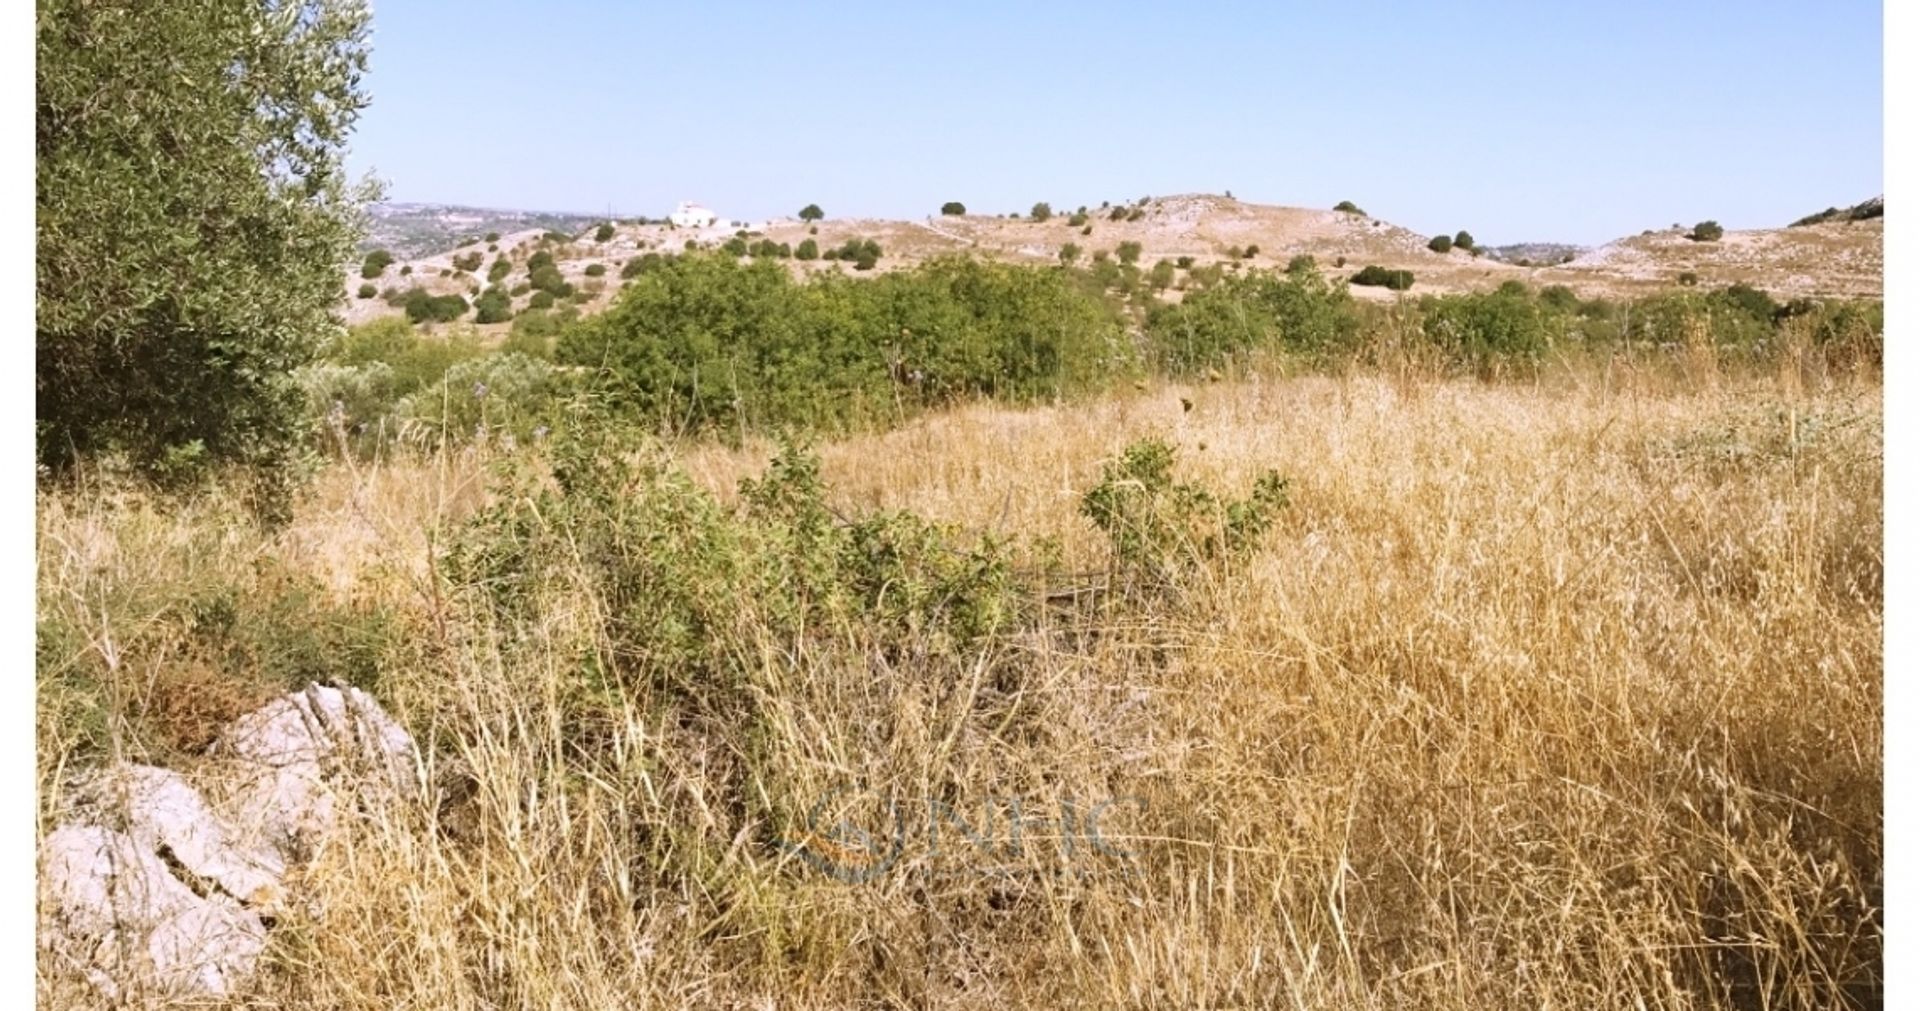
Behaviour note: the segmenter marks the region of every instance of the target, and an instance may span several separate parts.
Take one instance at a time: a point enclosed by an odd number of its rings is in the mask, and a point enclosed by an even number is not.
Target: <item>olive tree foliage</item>
[[[210,0],[187,5],[107,0],[40,0],[36,22],[37,294],[37,448],[40,461],[57,470],[98,453],[119,453],[152,477],[177,477],[213,463],[239,463],[253,470],[269,511],[286,503],[303,408],[292,377],[340,327],[333,316],[366,201],[378,196],[373,182],[350,183],[343,162],[346,138],[366,103],[369,8],[359,0]]]

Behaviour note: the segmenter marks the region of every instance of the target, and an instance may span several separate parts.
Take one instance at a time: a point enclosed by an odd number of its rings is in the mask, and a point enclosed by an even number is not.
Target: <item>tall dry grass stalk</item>
[[[1145,434],[1175,442],[1183,478],[1242,491],[1268,466],[1289,477],[1291,506],[1251,560],[1206,575],[1166,607],[1062,615],[1046,635],[987,643],[977,662],[918,669],[879,657],[854,667],[753,632],[755,601],[739,602],[753,673],[737,726],[684,721],[644,694],[609,701],[597,726],[570,724],[601,602],[588,591],[550,604],[531,628],[501,628],[448,587],[433,554],[490,489],[482,462],[454,457],[327,472],[290,530],[267,540],[230,521],[218,502],[169,512],[138,496],[48,494],[40,507],[42,617],[87,629],[68,657],[42,653],[41,783],[52,789],[78,731],[47,671],[108,647],[136,708],[181,660],[127,588],[233,576],[265,560],[405,616],[409,647],[378,689],[432,753],[472,771],[466,828],[382,822],[322,853],[306,873],[315,911],[277,924],[271,966],[242,1006],[393,1008],[775,1007],[1824,1008],[1874,1003],[1880,982],[1882,442],[1877,384],[1780,389],[1772,376],[1687,383],[1625,367],[1526,386],[1393,378],[1299,378],[1160,388],[1074,407],[1013,410],[980,405],[820,450],[839,510],[904,509],[971,528],[1056,540],[1067,570],[1099,570],[1106,544],[1077,510],[1102,461]],[[810,798],[850,781],[878,793],[975,805],[1009,794],[1131,798],[1106,827],[1132,861],[1089,864],[1038,837],[1000,875],[915,848],[875,881],[842,884],[769,842],[795,827],[756,823],[728,784]],[[684,446],[680,466],[722,496],[766,465],[769,447]],[[1020,653],[1025,682],[996,686],[982,677],[995,653]],[[43,1002],[83,999],[49,978]]]

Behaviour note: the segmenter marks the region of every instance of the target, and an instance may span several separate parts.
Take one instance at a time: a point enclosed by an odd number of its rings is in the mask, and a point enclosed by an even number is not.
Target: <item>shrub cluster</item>
[[[1126,366],[1133,358],[1113,309],[1063,272],[956,259],[941,260],[867,281],[827,274],[799,283],[773,262],[690,255],[667,260],[628,283],[609,310],[563,332],[554,352],[562,363],[596,368],[605,395],[662,423],[731,430],[740,424],[849,426],[969,395],[1025,400],[1080,389],[1102,374]]]
[[[1352,276],[1350,282],[1355,285],[1384,287],[1396,291],[1406,291],[1414,285],[1414,275],[1408,270],[1392,270],[1376,265],[1369,265]]]

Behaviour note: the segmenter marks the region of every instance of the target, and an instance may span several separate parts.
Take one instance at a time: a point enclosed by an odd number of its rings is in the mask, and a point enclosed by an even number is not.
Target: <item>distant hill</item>
[[[1836,221],[1862,221],[1884,216],[1884,196],[1877,196],[1848,208],[1830,207],[1824,211],[1804,217],[1793,222],[1789,227],[1800,227]]]
[[[1513,264],[1543,266],[1558,264],[1576,257],[1586,252],[1589,247],[1563,243],[1541,242],[1529,242],[1486,247],[1486,255],[1501,262]]]
[[[1687,281],[1707,288],[1742,282],[1781,297],[1880,296],[1883,284],[1882,221],[1868,212],[1877,199],[1804,227],[1729,231],[1718,241],[1694,242],[1679,228],[1627,237],[1596,247],[1540,242],[1435,252],[1426,235],[1359,212],[1255,204],[1213,194],[1181,194],[1071,209],[1063,204],[1049,217],[976,213],[897,220],[830,217],[813,224],[786,217],[760,223],[739,240],[733,223],[678,229],[662,221],[625,219],[600,236],[598,215],[493,210],[430,204],[386,204],[374,208],[372,246],[391,250],[397,259],[371,279],[362,277],[361,263],[343,265],[344,316],[354,323],[401,312],[396,299],[416,286],[434,296],[457,295],[471,301],[494,283],[509,293],[508,311],[516,314],[558,298],[557,311],[599,312],[635,274],[639,258],[729,244],[768,244],[794,255],[782,261],[796,276],[839,271],[870,277],[956,253],[1031,265],[1135,260],[1127,269],[1146,271],[1164,259],[1174,274],[1166,299],[1181,299],[1193,270],[1281,269],[1298,257],[1310,257],[1332,279],[1347,279],[1369,265],[1414,274],[1413,296],[1494,289],[1511,280],[1534,286],[1567,285],[1583,297],[1627,296],[1661,290]],[[544,251],[567,289],[544,298],[530,287],[530,258]],[[825,255],[852,242],[873,242],[884,251],[870,273]],[[1402,297],[1386,288],[1354,286],[1354,297],[1380,302]],[[802,260],[797,251],[810,240],[823,254]]]
[[[491,232],[505,233],[537,229],[561,231],[571,235],[604,221],[606,216],[577,213],[509,210],[426,203],[391,202],[372,205],[369,209],[369,226],[360,251],[387,249],[403,260],[426,256],[463,244]]]

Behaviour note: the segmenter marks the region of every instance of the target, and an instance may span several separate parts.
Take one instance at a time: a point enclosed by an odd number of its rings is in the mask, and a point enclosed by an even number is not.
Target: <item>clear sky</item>
[[[389,182],[389,199],[661,216],[679,199],[696,199],[733,218],[772,217],[818,201],[831,216],[917,217],[957,198],[974,211],[1006,213],[1048,199],[1056,208],[1186,192],[1227,192],[1255,202],[1324,207],[1349,198],[1374,215],[1428,233],[1468,229],[1485,243],[1545,240],[1596,243],[1651,227],[1715,218],[1728,228],[1773,226],[1882,193],[1882,8],[1869,2],[1595,2],[1134,4],[865,2],[793,3],[376,0],[370,107],[354,139],[353,163]]]

